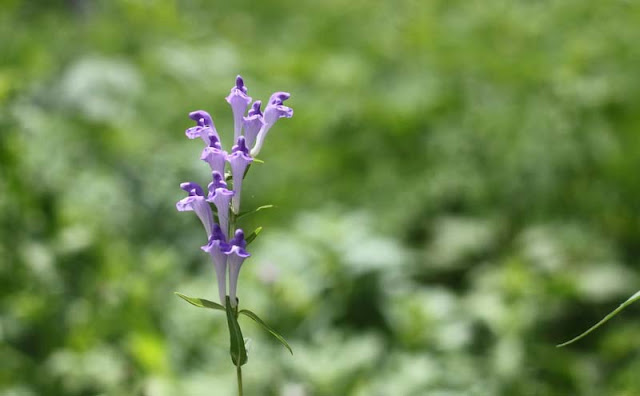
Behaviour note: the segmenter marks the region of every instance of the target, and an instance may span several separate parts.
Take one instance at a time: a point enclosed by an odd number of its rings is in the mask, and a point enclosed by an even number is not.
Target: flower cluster
[[[200,185],[193,182],[182,183],[179,187],[188,193],[187,197],[177,202],[176,206],[179,211],[194,211],[203,224],[209,241],[202,249],[210,255],[216,271],[220,301],[225,305],[227,267],[229,274],[229,296],[232,307],[237,305],[236,291],[239,272],[244,260],[251,256],[246,250],[245,236],[242,229],[235,229],[235,222],[229,220],[239,213],[243,180],[248,168],[261,149],[267,133],[279,118],[291,118],[294,111],[282,103],[291,96],[285,92],[277,92],[272,95],[262,114],[261,109],[261,101],[255,101],[247,113],[252,98],[247,95],[247,90],[242,79],[239,75],[226,100],[232,108],[234,123],[234,145],[229,153],[222,148],[221,140],[211,117],[206,111],[200,110],[192,112],[188,116],[198,124],[186,130],[186,136],[191,139],[201,138],[205,144],[200,158],[209,164],[213,176],[206,193]],[[232,180],[232,188],[228,187],[227,180]],[[224,171],[228,162],[230,171]],[[215,210],[212,210],[210,203],[214,204]]]

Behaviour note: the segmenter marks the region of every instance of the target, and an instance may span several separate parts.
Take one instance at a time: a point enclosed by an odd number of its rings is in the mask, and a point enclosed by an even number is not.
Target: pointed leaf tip
[[[259,226],[261,227],[256,228],[250,235],[245,238],[245,240],[248,246],[252,241],[253,241],[262,230],[263,227]]]
[[[624,309],[636,301],[640,300],[640,290],[624,302],[617,308],[606,316],[600,321],[584,332],[570,340],[566,342],[556,345],[558,348],[566,346],[571,344],[583,338],[604,324]]]
[[[223,311],[227,311],[222,305],[209,300],[187,296],[183,294],[178,292],[174,292],[174,294],[191,304],[197,307],[204,308],[208,308]]]
[[[283,336],[282,336],[271,327],[268,325],[254,313],[249,310],[244,309],[239,311],[239,314],[242,314],[252,319],[261,326],[268,332],[276,338],[281,344],[287,348],[293,356],[293,351]]]
[[[265,209],[275,208],[275,205],[270,204],[268,205],[264,205],[260,206],[255,209],[242,212],[238,214],[236,218],[238,219],[245,216],[258,212]]]

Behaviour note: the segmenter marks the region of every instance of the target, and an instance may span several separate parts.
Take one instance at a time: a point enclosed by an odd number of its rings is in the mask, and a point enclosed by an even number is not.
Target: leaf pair
[[[250,310],[243,309],[239,311],[234,310],[230,304],[228,295],[226,302],[228,309],[219,304],[209,300],[187,296],[181,293],[175,292],[176,295],[194,306],[202,308],[207,308],[226,312],[230,332],[231,354],[234,365],[244,365],[247,361],[246,349],[244,343],[244,339],[239,325],[236,318],[241,314],[246,316],[253,320],[274,337],[293,354],[292,349],[284,338],[276,331]]]

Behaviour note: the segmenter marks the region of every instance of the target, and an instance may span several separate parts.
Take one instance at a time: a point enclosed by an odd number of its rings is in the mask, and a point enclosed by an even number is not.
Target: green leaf
[[[261,164],[262,164],[266,163],[264,161],[257,158],[253,158],[253,162]]]
[[[273,208],[276,206],[272,205],[264,205],[255,209],[246,211],[239,213],[236,217],[236,219],[238,219],[247,215],[252,214],[265,209]]]
[[[263,327],[267,331],[272,335],[282,344],[287,348],[293,356],[293,353],[291,348],[284,338],[271,327],[259,318],[256,314],[248,310],[244,309],[239,311],[239,314],[242,314],[250,318]]]
[[[185,295],[178,292],[174,292],[176,295],[189,303],[197,307],[204,308],[208,308],[223,311],[227,311],[222,305],[209,300],[198,298],[190,297]]]
[[[227,308],[226,311],[230,337],[230,352],[233,364],[238,367],[246,364],[248,359],[245,346],[245,342],[239,325],[237,321],[236,312],[230,303],[228,295],[226,298],[226,304]]]
[[[258,227],[245,239],[248,246],[253,240],[254,240],[261,231],[262,229],[262,227]]]
[[[637,301],[640,300],[640,291],[636,293],[623,303],[616,309],[603,318],[602,320],[590,328],[586,331],[574,338],[568,341],[561,344],[557,345],[557,347],[563,347],[573,343],[579,340],[587,335],[601,326],[620,312],[628,306]]]
[[[247,175],[251,167],[251,163],[250,162],[247,166],[243,175],[243,179],[246,178]]]

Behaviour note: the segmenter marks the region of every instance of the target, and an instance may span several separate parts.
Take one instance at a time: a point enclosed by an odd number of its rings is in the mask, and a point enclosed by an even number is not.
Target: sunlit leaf
[[[265,209],[273,208],[276,206],[272,205],[264,205],[255,209],[246,211],[239,213],[236,217],[236,219],[238,219],[247,215],[249,215]]]
[[[262,229],[262,227],[258,227],[245,239],[248,246],[253,240],[254,240],[261,231]]]
[[[640,300],[640,291],[636,293],[623,303],[616,309],[603,318],[602,320],[590,328],[586,331],[574,338],[564,343],[557,345],[557,347],[563,347],[567,345],[571,344],[579,340],[587,335],[601,326],[620,312],[628,306],[636,301]]]
[[[249,310],[244,309],[239,311],[239,314],[242,314],[252,319],[261,326],[278,340],[282,344],[288,349],[291,354],[293,354],[292,349],[283,337],[271,327],[268,325],[254,313]]]
[[[197,307],[204,308],[208,308],[217,310],[226,311],[225,307],[220,304],[214,302],[209,300],[187,296],[178,292],[174,292],[176,295],[189,303]]]

